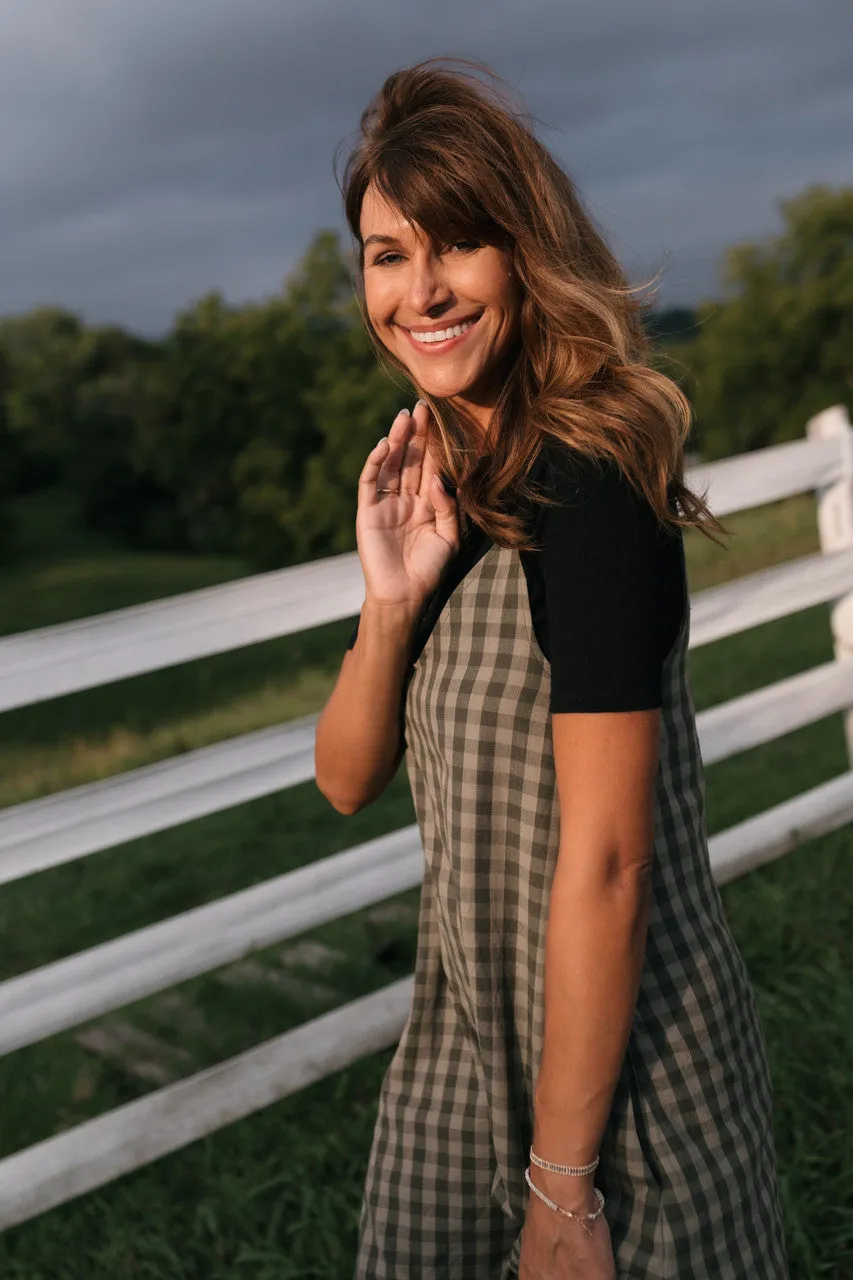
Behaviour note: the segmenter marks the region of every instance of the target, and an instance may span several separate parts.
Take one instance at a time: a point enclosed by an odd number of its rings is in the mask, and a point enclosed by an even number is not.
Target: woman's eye
[[[402,259],[403,255],[394,251],[389,251],[378,256],[373,263],[374,266],[393,266],[398,261]],[[482,247],[479,241],[471,240],[460,240],[448,246],[448,250],[459,250],[463,252],[472,252],[477,250]]]

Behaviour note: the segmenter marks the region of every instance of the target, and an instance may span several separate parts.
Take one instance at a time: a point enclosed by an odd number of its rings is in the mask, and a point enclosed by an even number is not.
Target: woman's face
[[[360,225],[364,254],[364,282],[367,313],[381,342],[402,361],[417,389],[439,398],[455,399],[468,407],[478,422],[486,427],[497,397],[506,357],[517,334],[522,292],[512,275],[507,254],[499,248],[466,240],[447,246],[433,244],[371,185],[363,198]]]

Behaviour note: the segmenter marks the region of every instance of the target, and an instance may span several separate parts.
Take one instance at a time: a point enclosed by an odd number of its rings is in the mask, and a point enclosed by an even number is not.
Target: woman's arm
[[[397,415],[389,432],[368,455],[360,476],[356,534],[367,589],[354,648],[345,653],[338,680],[318,722],[315,743],[315,778],[318,787],[340,813],[351,814],[378,798],[395,774],[405,747],[403,737],[404,686],[414,637],[425,599],[435,591],[460,542],[457,502],[442,489],[434,458],[427,445],[429,412],[425,401],[419,401],[411,415],[405,409]]]
[[[418,616],[409,608],[374,604],[368,598],[362,607],[356,645],[345,653],[336,685],[317,723],[315,744],[315,779],[318,787],[337,811],[350,815],[379,797],[396,772],[403,752],[402,739],[403,684]]]
[[[551,890],[546,939],[545,1009],[544,1043],[534,1103],[534,1151],[544,1159],[561,1164],[586,1164],[596,1156],[608,1119],[631,1028],[643,963],[650,898],[650,873],[653,859],[655,782],[658,768],[661,711],[653,710],[606,713],[559,713],[552,716],[553,740],[561,818],[559,852]],[[590,1193],[595,1177],[569,1178],[533,1167],[534,1182],[566,1208],[596,1207]]]
[[[654,841],[654,814],[666,656],[678,634],[686,606],[681,540],[661,533],[652,509],[611,462],[597,469],[561,450],[551,450],[553,493],[562,501],[544,515],[542,568],[551,666],[552,737],[560,819],[559,851],[550,896],[546,938],[544,1043],[534,1102],[534,1152],[558,1164],[587,1164],[597,1153],[621,1071],[635,1009],[645,949]],[[533,1168],[534,1181],[567,1209],[594,1208],[594,1175],[582,1180]]]

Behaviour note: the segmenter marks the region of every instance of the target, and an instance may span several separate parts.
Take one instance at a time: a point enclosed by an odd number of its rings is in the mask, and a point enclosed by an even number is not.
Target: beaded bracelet
[[[577,1220],[587,1235],[592,1236],[591,1227],[587,1224],[596,1220],[603,1212],[605,1201],[600,1189],[596,1187],[592,1188],[599,1204],[597,1211],[581,1214],[565,1209],[554,1202],[532,1183],[530,1175],[530,1165],[525,1171],[525,1178],[530,1189],[553,1210],[569,1218]]]
[[[575,1176],[584,1176],[595,1171],[599,1163],[598,1155],[590,1164],[579,1166],[572,1166],[555,1164],[541,1159],[534,1152],[531,1145],[529,1154],[531,1162],[541,1168],[557,1173]]]

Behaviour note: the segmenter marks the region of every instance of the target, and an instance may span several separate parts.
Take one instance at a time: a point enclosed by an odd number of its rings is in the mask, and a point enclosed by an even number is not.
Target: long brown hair
[[[652,304],[635,296],[643,286],[631,287],[570,179],[534,133],[526,114],[512,104],[505,83],[485,64],[466,59],[432,58],[390,75],[361,116],[361,134],[347,159],[341,184],[347,221],[358,246],[358,296],[364,322],[380,360],[410,378],[407,367],[379,340],[365,309],[360,217],[363,198],[370,184],[439,245],[470,238],[504,248],[523,293],[518,343],[509,358],[484,447],[477,424],[457,405],[425,393],[438,439],[430,441],[444,474],[454,482],[459,504],[496,542],[519,549],[533,549],[525,521],[513,511],[514,499],[548,501],[526,478],[548,436],[591,458],[615,460],[634,488],[645,496],[663,525],[687,527],[729,532],[684,482],[684,448],[693,420],[688,399],[671,379],[650,366],[651,344],[642,321]]]

